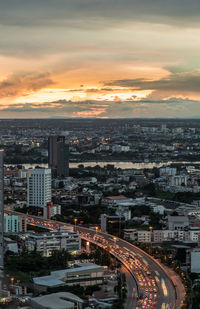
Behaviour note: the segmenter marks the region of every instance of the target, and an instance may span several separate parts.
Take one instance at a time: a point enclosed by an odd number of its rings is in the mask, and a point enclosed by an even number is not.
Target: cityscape
[[[128,308],[198,308],[199,288],[200,258],[200,163],[198,159],[200,132],[200,122],[192,120],[121,119],[37,120],[7,120],[1,119],[0,124],[1,151],[0,155],[1,197],[1,300],[2,308]]]
[[[200,309],[200,46],[200,0],[0,0],[0,308],[7,309]]]

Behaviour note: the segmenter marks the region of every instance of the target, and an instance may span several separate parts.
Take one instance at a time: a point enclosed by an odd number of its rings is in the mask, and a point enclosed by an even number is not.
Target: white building
[[[185,241],[185,240],[187,236],[187,232],[182,230],[155,230],[154,229],[152,239],[153,237],[153,242],[157,243],[161,243],[165,241]]]
[[[129,239],[137,242],[146,243],[150,243],[152,239],[152,233],[151,231],[143,230],[128,229],[124,229],[124,235],[125,239]]]
[[[81,247],[81,240],[78,234],[71,232],[59,233],[61,232],[50,232],[52,233],[40,234],[31,234],[27,235],[27,237],[25,241],[25,245],[28,250],[29,251],[33,251],[35,250],[40,252],[45,256],[50,256],[54,250],[59,250],[64,249],[72,253],[75,252],[80,251]]]
[[[172,186],[187,186],[187,182],[189,177],[188,175],[175,175],[177,176],[172,176],[170,179],[169,185],[170,184]]]
[[[44,207],[45,207],[48,202],[51,202],[51,169],[29,169],[27,173],[27,206]]]
[[[167,167],[164,167],[160,168],[160,176],[175,176],[177,172],[177,169],[175,168]]]
[[[150,231],[142,230],[138,230],[137,233],[137,241],[140,242],[145,243],[149,243],[151,242],[151,238],[152,232]]]

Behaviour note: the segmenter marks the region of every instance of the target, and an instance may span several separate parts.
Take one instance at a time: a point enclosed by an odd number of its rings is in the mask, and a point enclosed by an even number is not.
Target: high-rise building
[[[4,267],[4,163],[3,165],[4,161],[3,155],[4,157],[4,153],[1,149],[0,151],[0,269],[3,269]]]
[[[48,164],[49,168],[51,168],[53,177],[68,177],[69,175],[69,147],[70,146],[65,143],[65,137],[63,136],[50,136],[48,139]]]
[[[46,203],[51,202],[51,169],[29,169],[27,173],[27,206],[43,207],[41,208],[46,207]]]

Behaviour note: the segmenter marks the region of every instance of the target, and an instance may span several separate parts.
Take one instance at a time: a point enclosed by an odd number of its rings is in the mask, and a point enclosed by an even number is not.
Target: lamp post
[[[152,235],[153,227],[151,226],[149,226],[149,230],[151,233],[151,237],[150,248],[151,250],[150,251],[152,255]]]
[[[116,247],[117,237],[114,236],[113,239],[115,244],[115,248]],[[117,264],[117,260],[115,256],[115,271],[116,273]],[[114,249],[116,250],[116,248]]]
[[[76,218],[74,218],[75,231],[76,233],[76,226],[78,219]]]

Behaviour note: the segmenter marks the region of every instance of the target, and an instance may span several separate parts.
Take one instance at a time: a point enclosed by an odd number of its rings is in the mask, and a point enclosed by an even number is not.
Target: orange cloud
[[[92,108],[89,110],[85,111],[75,112],[73,113],[73,117],[84,117],[82,118],[87,117],[85,118],[90,117],[95,117],[100,115],[106,113],[106,108]]]
[[[15,97],[27,95],[31,93],[35,92],[48,86],[55,83],[50,79],[50,74],[46,72],[44,73],[40,73],[30,72],[28,73],[24,73],[14,74],[0,82],[0,98]]]

